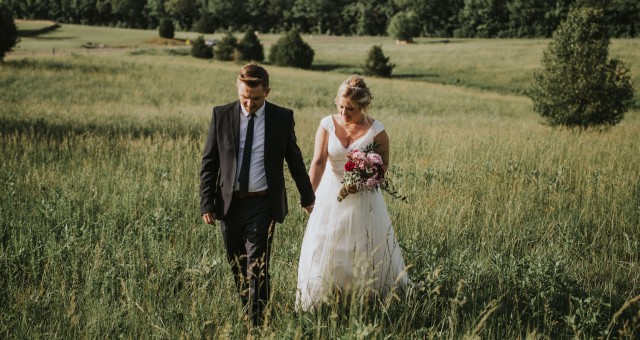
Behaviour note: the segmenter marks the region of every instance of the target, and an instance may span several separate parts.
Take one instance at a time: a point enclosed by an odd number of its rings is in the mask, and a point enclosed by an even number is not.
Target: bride
[[[341,182],[348,153],[374,143],[378,145],[374,151],[382,157],[384,171],[389,165],[389,138],[381,122],[368,116],[365,111],[371,102],[372,96],[363,78],[353,74],[340,85],[335,102],[339,113],[322,118],[315,139],[314,154],[309,173],[316,196],[316,204],[310,216],[302,244],[298,272],[296,308],[303,311],[312,310],[323,303],[331,301],[333,294],[382,297],[388,294],[404,290],[409,282],[401,252],[380,190],[373,192],[365,191],[357,192],[351,187],[349,193],[340,203],[337,198],[342,186]]]

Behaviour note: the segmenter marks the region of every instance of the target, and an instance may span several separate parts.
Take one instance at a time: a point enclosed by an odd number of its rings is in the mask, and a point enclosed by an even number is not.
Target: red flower
[[[356,166],[354,162],[348,161],[345,165],[344,167],[345,171],[349,172],[353,170]]]

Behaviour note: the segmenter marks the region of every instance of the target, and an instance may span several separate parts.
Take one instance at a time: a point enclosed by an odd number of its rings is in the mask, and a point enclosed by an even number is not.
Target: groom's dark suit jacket
[[[233,195],[233,187],[236,173],[239,138],[240,115],[241,111],[240,102],[236,101],[227,105],[214,107],[203,155],[202,163],[200,193],[201,199],[200,209],[202,214],[214,212],[217,219],[223,219],[228,211]],[[288,207],[283,169],[284,159],[300,194],[301,198],[300,202],[302,206],[309,206],[315,201],[315,197],[300,150],[297,144],[294,127],[293,111],[267,102],[265,103],[265,153],[264,158],[269,200],[274,220],[282,223],[288,211]]]

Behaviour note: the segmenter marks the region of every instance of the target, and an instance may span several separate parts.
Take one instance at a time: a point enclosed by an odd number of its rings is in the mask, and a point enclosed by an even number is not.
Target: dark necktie
[[[255,113],[251,113],[247,128],[247,129],[244,147],[242,163],[239,176],[239,192],[248,192],[249,176],[249,171],[251,159],[252,146],[253,142],[254,122]]]

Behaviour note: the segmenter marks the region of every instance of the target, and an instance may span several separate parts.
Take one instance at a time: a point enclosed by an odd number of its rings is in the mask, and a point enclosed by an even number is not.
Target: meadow
[[[546,127],[524,94],[545,47],[546,40],[453,40],[419,39],[415,46],[396,45],[389,38],[306,36],[317,55],[313,71],[268,66],[272,79],[271,101],[295,109],[297,138],[308,163],[311,159],[314,133],[321,118],[333,112],[336,88],[349,72],[357,72],[369,46],[379,43],[397,66],[392,79],[367,78],[375,98],[369,114],[384,123],[392,142],[390,177],[409,203],[388,199],[387,203],[414,285],[408,294],[366,305],[333,305],[318,314],[298,313],[294,310],[297,262],[307,217],[295,204],[298,197],[290,178],[287,186],[292,209],[285,222],[277,227],[272,261],[273,297],[266,327],[249,329],[244,322],[222,246],[219,229],[202,223],[198,209],[198,178],[202,148],[212,106],[235,100],[234,81],[240,64],[202,60],[184,55],[185,47],[158,42],[156,32],[67,25],[41,36],[23,38],[17,51],[0,66],[0,296],[0,335],[4,338],[388,338],[638,338],[640,332],[640,112],[636,106],[619,125],[606,130],[578,131]],[[638,94],[639,40],[614,40],[611,52],[631,66]],[[79,46],[89,40],[112,48],[86,50]],[[266,47],[278,38],[274,35],[261,36]],[[196,34],[180,32],[177,36],[190,39]]]

